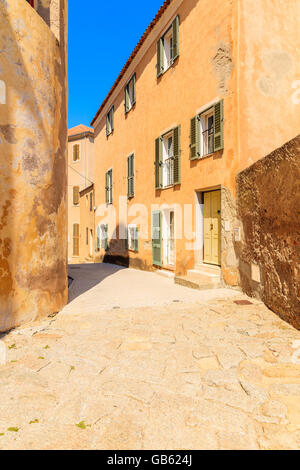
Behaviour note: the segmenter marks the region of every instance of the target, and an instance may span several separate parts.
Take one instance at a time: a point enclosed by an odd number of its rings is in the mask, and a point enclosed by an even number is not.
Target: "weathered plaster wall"
[[[24,322],[58,311],[67,302],[67,246],[66,219],[67,215],[66,196],[67,174],[67,70],[66,63],[67,41],[67,1],[61,0],[59,12],[60,24],[59,42],[43,19],[24,0],[0,0],[0,186],[0,331],[5,331]]]
[[[262,298],[269,308],[300,329],[300,135],[283,146],[238,175],[237,180],[237,192],[238,214],[243,226],[243,233],[242,242],[236,245],[237,254],[240,260],[239,265],[242,287],[246,294]]]

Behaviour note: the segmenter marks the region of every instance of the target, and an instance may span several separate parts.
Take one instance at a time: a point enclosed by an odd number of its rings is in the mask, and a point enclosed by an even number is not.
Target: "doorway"
[[[213,264],[219,266],[221,265],[221,190],[205,192],[203,197],[204,207],[204,245],[203,262],[209,264]]]

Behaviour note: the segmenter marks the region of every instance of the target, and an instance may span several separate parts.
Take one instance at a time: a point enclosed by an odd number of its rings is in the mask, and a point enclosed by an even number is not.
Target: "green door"
[[[162,232],[161,228],[162,222],[162,215],[160,211],[153,211],[152,216],[152,247],[153,261],[153,265],[162,266]]]

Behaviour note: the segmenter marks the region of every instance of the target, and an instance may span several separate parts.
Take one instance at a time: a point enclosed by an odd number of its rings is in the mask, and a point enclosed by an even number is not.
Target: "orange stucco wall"
[[[179,3],[174,0],[164,14],[145,43],[144,48],[132,64],[95,124],[95,189],[96,207],[105,202],[105,172],[113,167],[113,205],[118,215],[119,197],[127,195],[127,156],[135,152],[135,198],[126,201],[128,212],[135,203],[144,204],[148,210],[149,238],[140,240],[139,253],[129,253],[130,263],[141,268],[152,269],[151,230],[151,204],[180,204],[183,210],[185,203],[194,205],[196,191],[222,187],[222,268],[225,281],[233,285],[238,283],[238,270],[233,244],[235,181],[237,172],[265,154],[297,132],[299,121],[295,105],[287,104],[289,84],[292,78],[292,70],[296,71],[296,52],[292,50],[290,34],[299,39],[296,20],[292,18],[292,5],[288,5],[288,11],[273,2],[260,0],[256,2],[223,0],[185,0]],[[209,104],[224,98],[224,150],[197,161],[191,162],[189,152],[190,119]],[[167,189],[156,191],[154,180],[154,140],[166,131],[181,124],[181,184]],[[266,96],[257,81],[264,74],[269,59],[262,60],[263,49],[275,47],[276,43],[278,51],[288,47],[287,53],[292,60],[293,66],[283,80],[280,96]],[[179,38],[179,59],[160,79],[156,78],[156,42],[178,13],[180,17]],[[176,274],[183,274],[194,265],[194,251],[187,248],[187,237],[176,241]],[[136,71],[136,106],[125,116],[124,111],[124,85]],[[105,115],[113,104],[115,109],[114,132],[107,139],[105,128]],[[284,108],[284,120],[289,122],[289,126],[275,126],[276,120]],[[225,217],[233,220],[230,233],[224,234]],[[121,244],[111,242],[110,254],[121,252]],[[112,214],[109,223],[109,236],[112,236],[113,220]],[[97,211],[96,224],[104,219]],[[257,22],[256,4],[262,18]],[[112,213],[112,206],[107,206],[107,211]],[[117,227],[122,222],[116,218]],[[190,230],[195,230],[194,220]],[[129,216],[128,223],[134,218]]]

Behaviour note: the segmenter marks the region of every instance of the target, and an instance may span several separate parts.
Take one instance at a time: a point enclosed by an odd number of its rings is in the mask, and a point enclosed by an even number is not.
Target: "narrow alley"
[[[45,320],[21,327],[1,337],[6,346],[6,364],[0,369],[0,449],[6,449],[192,449],[297,449],[300,444],[300,332],[281,320],[260,302],[249,298],[237,291],[228,289],[198,291],[175,285],[173,280],[157,274],[100,264],[71,266],[70,275],[74,280],[70,288],[70,302],[60,313]]]

